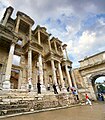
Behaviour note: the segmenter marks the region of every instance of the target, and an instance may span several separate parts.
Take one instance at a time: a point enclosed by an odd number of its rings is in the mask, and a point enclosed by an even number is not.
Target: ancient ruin
[[[94,100],[96,100],[94,81],[100,76],[105,76],[105,52],[100,53],[89,57],[87,57],[83,60],[79,61],[80,63],[80,68],[72,69],[72,62],[69,60],[66,48],[68,46],[62,43],[62,41],[57,38],[53,37],[51,39],[51,34],[47,32],[47,29],[38,25],[33,31],[32,26],[34,25],[34,21],[28,16],[24,13],[18,11],[14,20],[11,16],[14,10],[12,7],[8,7],[5,12],[0,24],[0,101],[1,109],[0,114],[11,113],[11,111],[14,113],[23,111],[27,111],[45,108],[48,108],[68,105],[75,104],[76,102],[72,93],[70,89],[76,89],[79,95],[80,101],[84,99],[85,93],[88,93],[90,97]],[[40,83],[41,91],[41,95],[37,95],[37,83]],[[59,94],[55,96],[53,86],[54,84]],[[16,56],[15,61],[19,61],[18,64],[14,64],[13,61],[14,56]],[[5,103],[8,109],[5,111]],[[15,109],[12,109],[13,105]]]
[[[59,90],[65,91],[68,86],[72,87],[72,83],[70,75],[72,62],[68,59],[66,48],[66,44],[62,45],[62,42],[57,38],[53,37],[50,39],[51,34],[47,33],[46,29],[45,27],[41,27],[38,25],[33,31],[32,28],[34,22],[30,17],[23,13],[18,11],[16,19],[12,19],[11,16],[13,9],[12,7],[8,7],[5,13],[1,22],[0,29],[0,73],[1,71],[0,78],[0,82],[1,88],[6,89],[29,89],[29,84],[31,89],[32,90],[36,90],[38,79],[40,80],[41,88],[42,93],[44,91],[45,93],[48,83],[52,89],[52,84],[55,84],[59,92]],[[16,55],[20,57],[20,61],[19,65],[16,65],[12,64],[14,55]],[[65,54],[66,56],[63,55]]]

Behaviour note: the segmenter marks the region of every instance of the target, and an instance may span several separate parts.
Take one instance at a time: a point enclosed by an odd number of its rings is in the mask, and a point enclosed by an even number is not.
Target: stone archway
[[[96,96],[94,90],[95,92],[95,88],[94,85],[96,84],[94,84],[97,78],[104,76],[105,76],[105,51],[104,51],[100,53],[97,53],[97,54],[87,57],[86,57],[82,60],[79,61],[80,65],[80,67],[73,70],[73,76],[74,76],[73,78],[75,79],[76,83],[82,83],[81,85],[84,87],[80,89],[80,92],[83,96],[85,92],[89,92],[88,93],[91,99],[92,98],[94,100],[96,100]]]
[[[96,79],[100,77],[105,76],[105,72],[95,72],[97,73],[93,73],[89,78],[89,79],[91,82],[94,92],[96,96],[97,99],[98,96],[97,95],[98,89],[97,91],[97,86],[95,84]]]

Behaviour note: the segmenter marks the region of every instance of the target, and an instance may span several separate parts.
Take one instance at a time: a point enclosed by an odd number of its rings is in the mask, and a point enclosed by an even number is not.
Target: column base
[[[20,89],[27,90],[27,84],[22,84],[20,88]]]
[[[61,91],[67,93],[67,90],[64,86],[63,88],[62,86]]]
[[[3,89],[10,89],[11,83],[10,85],[10,81],[4,81],[3,84]]]
[[[57,84],[56,87],[57,91],[59,94],[60,90],[58,86]]]
[[[46,92],[46,88],[45,85],[42,84],[41,87],[41,93]]]

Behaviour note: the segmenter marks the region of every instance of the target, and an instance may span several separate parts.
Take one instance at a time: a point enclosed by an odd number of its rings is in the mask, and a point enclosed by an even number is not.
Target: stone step
[[[27,108],[14,108],[16,109],[12,109],[0,110],[0,115],[13,114],[17,113],[26,112],[30,110]]]
[[[27,108],[28,106],[28,104],[24,103],[26,104],[16,104],[12,105],[8,104],[0,104],[0,110],[10,109],[17,108]]]

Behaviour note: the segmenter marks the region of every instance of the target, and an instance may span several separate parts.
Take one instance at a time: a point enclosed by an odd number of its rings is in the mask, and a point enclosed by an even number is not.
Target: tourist
[[[38,94],[41,94],[41,85],[39,79],[37,85]]]
[[[104,97],[102,92],[101,95],[101,100],[104,101]]]
[[[31,85],[29,84],[28,88],[29,86],[29,93],[31,90]]]
[[[57,85],[53,84],[54,93],[57,94],[58,94],[56,87],[56,86]]]
[[[86,100],[86,104],[92,105],[92,104],[87,94],[85,96]]]
[[[47,86],[47,90],[50,91],[50,84],[48,82]]]
[[[102,101],[101,93],[98,93],[98,100],[101,101]]]
[[[77,102],[79,99],[77,90],[73,90],[75,91],[73,92],[76,97]]]
[[[68,85],[67,90],[67,92],[70,92],[70,87]]]

